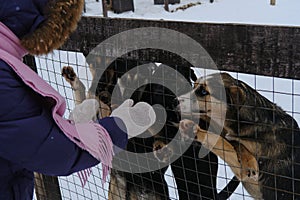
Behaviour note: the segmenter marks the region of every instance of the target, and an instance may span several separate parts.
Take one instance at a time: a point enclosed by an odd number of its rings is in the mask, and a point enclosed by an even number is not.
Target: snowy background
[[[201,4],[187,9],[183,11],[180,10],[172,13],[164,11],[164,5],[154,5],[154,0],[134,0],[134,12],[127,12],[119,14],[116,14],[111,11],[108,12],[108,17],[119,18],[129,18],[146,19],[167,20],[186,21],[199,22],[234,23],[257,24],[279,25],[300,26],[300,0],[276,0],[276,6],[270,6],[270,0],[214,0],[214,3],[209,3],[209,0],[180,0],[181,4],[170,5],[170,10],[175,10],[176,8],[186,4],[200,2]],[[85,16],[102,16],[102,6],[101,1],[97,2],[94,0],[86,0],[87,9],[86,10]]]
[[[126,12],[119,15],[109,11],[107,17],[122,18],[154,19],[161,20],[170,20],[221,23],[233,23],[256,24],[294,26],[300,26],[300,0],[276,0],[276,6],[270,6],[270,0],[253,0],[249,1],[243,0],[216,0],[212,4],[207,0],[181,0],[181,4],[170,5],[170,10],[189,3],[201,2],[201,4],[190,8],[184,11],[179,11],[171,13],[165,11],[162,5],[154,5],[153,0],[134,0],[135,12]],[[59,51],[53,53],[36,59],[39,70],[39,74],[46,80],[67,99],[68,111],[74,107],[74,99],[72,91],[68,84],[63,79],[60,74],[62,66],[69,65],[75,68],[80,78],[88,89],[90,82],[91,76],[86,66],[85,59],[83,55],[79,53]],[[280,106],[296,119],[300,124],[300,105],[296,103],[300,101],[300,81],[294,80],[251,75],[239,73],[231,73],[231,75],[245,82],[256,89],[263,95]],[[101,185],[100,165],[93,169],[93,174],[90,178],[88,184],[82,189],[77,175],[59,178],[63,199],[82,200],[80,199],[102,200],[107,199],[108,184]],[[220,160],[217,185],[219,190],[223,188],[233,175],[230,169]],[[86,0],[87,12],[83,14],[86,16],[102,16],[102,7],[101,3],[94,0]],[[168,170],[165,177],[169,185],[170,194],[172,199],[178,199],[175,181],[170,170]],[[235,200],[246,199],[251,199],[241,185],[230,198]],[[196,70],[198,75],[205,74],[200,70]],[[67,111],[66,117],[69,115]]]

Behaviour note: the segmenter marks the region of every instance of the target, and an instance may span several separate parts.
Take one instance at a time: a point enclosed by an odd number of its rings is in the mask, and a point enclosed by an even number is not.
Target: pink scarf
[[[52,109],[52,115],[54,120],[58,126],[68,138],[81,148],[87,151],[98,160],[102,162],[103,172],[103,183],[108,175],[108,170],[111,165],[113,154],[113,147],[111,139],[106,130],[100,125],[94,122],[74,124],[64,118],[63,117],[66,107],[66,103],[64,98],[38,75],[26,65],[22,61],[23,56],[27,54],[27,52],[20,44],[20,42],[13,32],[0,22],[0,58],[12,67],[12,68],[23,81],[27,85],[35,91],[44,97],[53,99],[56,103]],[[83,187],[84,186],[91,172],[91,168],[78,173]]]

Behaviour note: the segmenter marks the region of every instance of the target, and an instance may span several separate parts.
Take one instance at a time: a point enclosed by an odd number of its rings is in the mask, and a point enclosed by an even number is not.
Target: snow
[[[281,26],[300,26],[300,0],[276,0],[276,6],[270,6],[270,0],[217,0],[213,3],[209,3],[209,0],[200,0],[201,4],[187,9],[184,11],[180,10],[172,13],[164,10],[163,5],[154,5],[154,0],[134,0],[135,11],[124,12],[120,14],[116,14],[111,11],[108,12],[108,17],[115,18],[129,18],[159,20],[220,23],[228,23],[251,24]],[[60,74],[61,67],[71,64],[88,89],[90,82],[90,73],[86,66],[83,54],[71,52],[55,51],[54,53],[37,59],[37,63],[39,70],[39,74],[64,96],[66,97],[68,110],[65,116],[68,117],[68,113],[74,106],[74,99],[72,91],[68,83],[64,81]],[[300,99],[300,81],[293,80],[251,75],[239,73],[230,73],[235,77],[237,77],[256,89],[267,98],[280,106],[300,122],[300,106],[296,104]],[[85,199],[102,200],[107,199],[108,183],[102,186],[101,181],[101,165],[93,169],[93,174],[85,188],[81,188],[79,179],[76,174],[66,177],[59,178],[63,199]],[[233,175],[229,167],[220,159],[219,166],[217,186],[219,191],[223,188]],[[83,16],[102,16],[102,4],[93,0],[86,0],[87,9]],[[169,185],[171,199],[178,199],[175,181],[172,175],[170,168],[166,173],[165,177]],[[252,199],[240,184],[238,188],[231,197],[232,200],[248,199]],[[170,10],[174,10],[180,6],[190,3],[200,2],[195,0],[181,0],[181,4],[170,5]],[[204,72],[196,70],[199,75]]]
[[[300,0],[276,0],[276,5],[274,6],[270,5],[270,0],[217,0],[213,3],[210,3],[209,0],[180,0],[181,4],[170,5],[170,10],[175,10],[177,7],[191,3],[201,2],[201,4],[189,8],[184,11],[180,10],[176,12],[166,12],[163,5],[154,5],[154,0],[134,0],[134,12],[130,11],[119,14],[116,14],[111,11],[108,12],[108,17],[115,18],[131,18],[142,19],[165,20],[170,20],[196,22],[225,23],[255,24],[264,25],[300,26]],[[102,11],[102,6],[101,1],[97,2],[94,0],[86,0],[86,4],[87,6],[85,16],[103,16]]]

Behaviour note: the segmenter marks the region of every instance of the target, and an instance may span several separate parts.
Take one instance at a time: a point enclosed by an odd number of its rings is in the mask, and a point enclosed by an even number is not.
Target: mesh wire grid
[[[61,75],[62,66],[72,66],[82,82],[83,82],[87,89],[92,85],[92,77],[90,73],[83,54],[77,52],[61,51],[56,51],[52,54],[36,58],[36,63],[38,71],[38,74],[57,90],[60,94],[66,98],[67,104],[67,109],[65,117],[68,117],[69,113],[74,107],[74,94],[72,89],[69,84],[65,81]],[[280,106],[299,123],[300,117],[300,108],[297,103],[300,99],[300,81],[296,80],[263,76],[232,72],[229,72],[233,77],[246,83],[252,87],[266,98]],[[61,199],[108,199],[109,183],[109,178],[104,185],[101,184],[102,180],[101,173],[101,166],[99,165],[92,169],[92,174],[88,180],[88,182],[83,189],[81,185],[78,176],[75,174],[70,176],[58,178],[61,195]],[[217,185],[216,188],[219,192],[230,181],[234,174],[225,162],[220,159],[218,161]],[[178,188],[171,168],[169,167],[166,172],[162,175],[167,185],[169,196],[172,199],[179,199]],[[230,199],[252,199],[245,189],[240,185],[231,196]],[[205,75],[211,73],[211,71],[198,68],[194,68],[196,75],[199,76]],[[189,176],[189,172],[187,170],[181,179],[188,182],[193,178]],[[160,183],[153,181],[152,185],[159,185]],[[150,177],[146,177],[151,183],[151,175]],[[137,184],[133,181],[132,185]],[[142,193],[140,197],[143,198]],[[140,185],[136,185],[138,188]],[[151,190],[151,187],[147,189]],[[184,192],[188,191],[180,191]]]

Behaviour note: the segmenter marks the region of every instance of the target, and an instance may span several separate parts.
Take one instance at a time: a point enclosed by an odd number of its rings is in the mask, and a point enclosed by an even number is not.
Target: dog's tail
[[[238,180],[236,176],[234,176],[230,181],[217,195],[217,200],[225,200],[229,198],[236,189],[240,183],[240,181]]]

